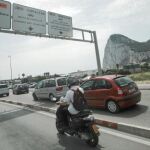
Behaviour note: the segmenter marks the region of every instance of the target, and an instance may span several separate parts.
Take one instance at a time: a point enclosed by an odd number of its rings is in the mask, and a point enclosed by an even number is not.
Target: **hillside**
[[[145,42],[139,42],[131,39],[123,35],[119,34],[113,34],[115,35],[111,35],[107,42],[105,49],[103,63],[103,68],[106,69],[111,69],[116,67],[116,64],[118,64],[121,66],[131,63],[135,63],[150,62],[150,40],[149,40]]]

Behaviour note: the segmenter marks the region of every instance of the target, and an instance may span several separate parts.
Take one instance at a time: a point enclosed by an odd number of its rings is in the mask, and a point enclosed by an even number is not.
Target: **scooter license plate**
[[[95,124],[91,126],[93,127],[92,128],[95,133],[99,135],[100,133],[97,126]]]

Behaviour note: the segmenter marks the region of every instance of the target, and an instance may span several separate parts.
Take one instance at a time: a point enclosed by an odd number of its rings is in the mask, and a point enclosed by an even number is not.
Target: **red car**
[[[81,87],[84,89],[85,93],[85,97],[87,100],[88,105],[92,107],[102,108],[106,108],[112,113],[120,112],[119,111],[120,109],[127,108],[131,106],[136,105],[141,99],[141,93],[138,88],[135,82],[129,78],[130,77],[119,75],[105,75],[107,76],[102,76],[93,78],[88,80],[81,84]]]

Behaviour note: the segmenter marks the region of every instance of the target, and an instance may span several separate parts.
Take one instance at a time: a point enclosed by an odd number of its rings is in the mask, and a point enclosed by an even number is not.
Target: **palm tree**
[[[23,79],[25,76],[25,74],[23,72],[22,75]]]

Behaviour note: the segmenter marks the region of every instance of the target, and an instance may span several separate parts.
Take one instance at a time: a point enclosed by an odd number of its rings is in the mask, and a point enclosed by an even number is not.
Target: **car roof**
[[[94,77],[96,79],[112,79],[110,80],[114,79],[125,76],[123,75],[106,75],[102,76]],[[93,78],[92,77],[92,79],[93,79]]]
[[[13,84],[18,86],[21,85],[25,85],[23,84]]]
[[[0,84],[1,85],[8,85],[6,84]]]
[[[54,78],[51,78],[42,80],[42,81],[53,80],[65,78],[66,80],[66,77],[58,77]]]

